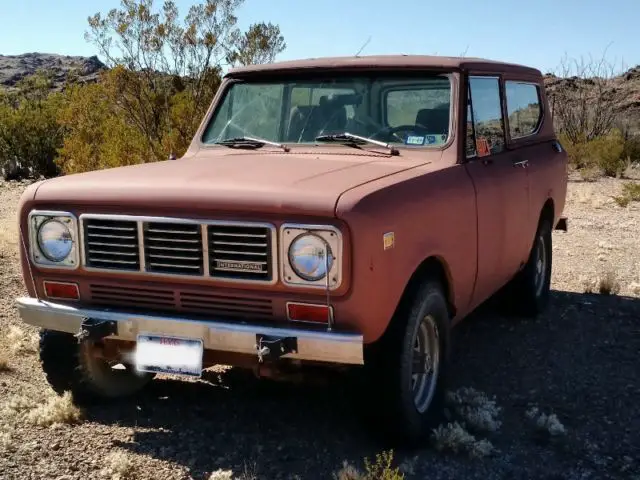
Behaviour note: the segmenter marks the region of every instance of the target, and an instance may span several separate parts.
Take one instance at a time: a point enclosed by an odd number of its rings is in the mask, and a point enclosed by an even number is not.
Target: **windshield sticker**
[[[423,145],[425,142],[425,137],[423,136],[415,136],[409,135],[411,136],[407,136],[405,143],[408,145]]]

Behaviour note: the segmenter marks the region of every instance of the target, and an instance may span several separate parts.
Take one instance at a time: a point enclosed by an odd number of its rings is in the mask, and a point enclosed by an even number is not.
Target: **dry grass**
[[[0,347],[0,372],[7,371],[11,370],[8,357],[6,352],[3,348],[1,344]]]
[[[449,451],[455,453],[466,453],[472,458],[482,458],[492,454],[496,451],[491,442],[485,439],[478,439],[464,428],[464,426],[457,422],[453,422],[445,425],[441,425],[437,428],[433,430],[432,442],[437,451]]]
[[[640,201],[640,183],[631,182],[625,183],[622,187],[622,194],[628,197],[632,201]]]
[[[234,476],[233,470],[219,469],[214,472],[212,472],[208,478],[208,480],[257,480],[257,469],[256,465],[249,466],[245,464],[242,472],[238,476]]]
[[[536,407],[533,407],[525,413],[526,416],[531,422],[537,431],[548,435],[551,437],[558,437],[566,435],[566,429],[555,414],[546,414],[542,412]]]
[[[393,459],[394,455],[392,450],[388,450],[377,454],[373,463],[368,458],[364,458],[365,470],[363,473],[345,460],[341,469],[333,475],[335,480],[404,480],[404,474],[399,467],[393,467]]]
[[[37,335],[29,332],[20,327],[12,324],[9,328],[7,333],[3,336],[9,351],[13,354],[28,354],[37,352],[38,339]]]
[[[134,478],[136,471],[136,465],[132,455],[122,450],[110,453],[105,460],[106,465],[101,471],[102,476],[105,476],[113,480],[125,480]]]
[[[640,183],[633,182],[629,182],[622,185],[622,191],[621,195],[612,197],[617,204],[622,207],[626,207],[632,202],[640,202]]]
[[[599,179],[603,177],[603,172],[599,167],[595,166],[590,166],[578,170],[580,176],[583,181],[588,182],[595,182],[599,180]]]
[[[17,396],[10,399],[0,411],[3,420],[13,422],[21,421],[30,424],[40,426],[48,426],[64,424],[78,424],[82,419],[82,412],[73,402],[72,397],[70,392],[65,392],[64,396],[52,396],[41,402],[25,396]]]
[[[12,435],[10,432],[6,431],[0,431],[0,448],[5,449],[11,445],[13,440]]]
[[[498,430],[501,426],[501,421],[498,419],[501,409],[496,403],[495,399],[491,399],[484,393],[469,387],[463,387],[453,392],[448,392],[446,399],[448,405],[453,411],[456,417],[462,421],[465,427],[477,432],[493,432]]]
[[[54,396],[49,398],[46,403],[40,405],[28,413],[26,418],[29,423],[40,426],[49,426],[57,424],[73,424],[80,423],[82,419],[82,412],[74,403],[70,392],[65,392],[63,396]]]
[[[234,471],[230,470],[219,469],[218,471],[212,472],[208,479],[209,480],[233,480],[233,472]]]
[[[614,270],[610,269],[601,275],[596,277],[582,277],[581,281],[582,283],[584,293],[591,294],[598,293],[602,295],[616,295],[620,293],[621,289],[621,285]]]

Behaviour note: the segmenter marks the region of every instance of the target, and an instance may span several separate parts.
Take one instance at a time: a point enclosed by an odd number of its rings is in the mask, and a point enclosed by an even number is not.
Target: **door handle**
[[[529,161],[527,160],[523,160],[519,161],[513,162],[513,166],[515,167],[519,167],[517,166],[524,168],[528,167]]]

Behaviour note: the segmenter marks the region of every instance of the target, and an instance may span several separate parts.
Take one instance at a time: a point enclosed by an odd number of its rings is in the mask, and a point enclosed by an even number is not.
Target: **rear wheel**
[[[96,354],[96,343],[85,341],[79,344],[74,336],[68,333],[48,330],[43,330],[40,335],[40,356],[41,364],[47,380],[53,389],[59,394],[69,390],[77,402],[86,402],[104,399],[115,399],[129,396],[138,392],[153,378],[153,374],[139,373],[130,365],[108,360]]]
[[[530,316],[536,316],[546,308],[549,299],[552,267],[552,230],[550,220],[542,218],[539,224],[530,254],[525,266],[512,281],[508,290],[511,302],[519,314]]]
[[[377,426],[382,419],[382,430],[396,440],[412,443],[424,439],[440,419],[443,407],[448,345],[449,318],[445,296],[439,283],[435,281],[426,281],[418,289],[412,302],[393,321],[367,365],[370,397],[367,401],[372,403],[369,410]]]

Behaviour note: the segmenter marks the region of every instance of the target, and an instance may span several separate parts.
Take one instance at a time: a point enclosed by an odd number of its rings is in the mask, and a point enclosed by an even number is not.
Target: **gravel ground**
[[[471,460],[468,455],[438,452],[433,448],[395,452],[395,460],[409,478],[530,479],[640,478],[640,381],[638,355],[640,351],[640,292],[634,282],[640,282],[640,202],[621,209],[611,198],[621,189],[621,181],[603,180],[596,183],[570,182],[568,198],[569,233],[554,232],[554,264],[552,301],[547,313],[534,321],[503,316],[490,307],[482,308],[456,329],[452,388],[472,387],[496,399],[502,424],[497,431],[480,434],[497,448],[493,455]],[[6,405],[18,398],[39,402],[51,396],[31,347],[33,330],[26,329],[24,348],[16,354],[1,346],[9,356],[9,371],[0,371],[0,479],[85,479],[90,478],[193,479],[224,478],[223,469],[243,478],[328,479],[347,461],[361,469],[364,457],[372,457],[384,448],[366,436],[346,384],[338,382],[333,389],[244,381],[231,373],[212,373],[199,382],[182,382],[167,378],[156,381],[139,399],[91,408],[80,425],[34,426],[7,413]],[[20,325],[12,300],[23,292],[16,251],[15,206],[25,185],[0,183],[0,327],[6,336],[12,325]],[[557,436],[542,435],[524,414],[535,405],[544,413],[555,413],[567,432]],[[620,296],[584,295],[584,285],[609,271],[614,272],[621,286]]]

